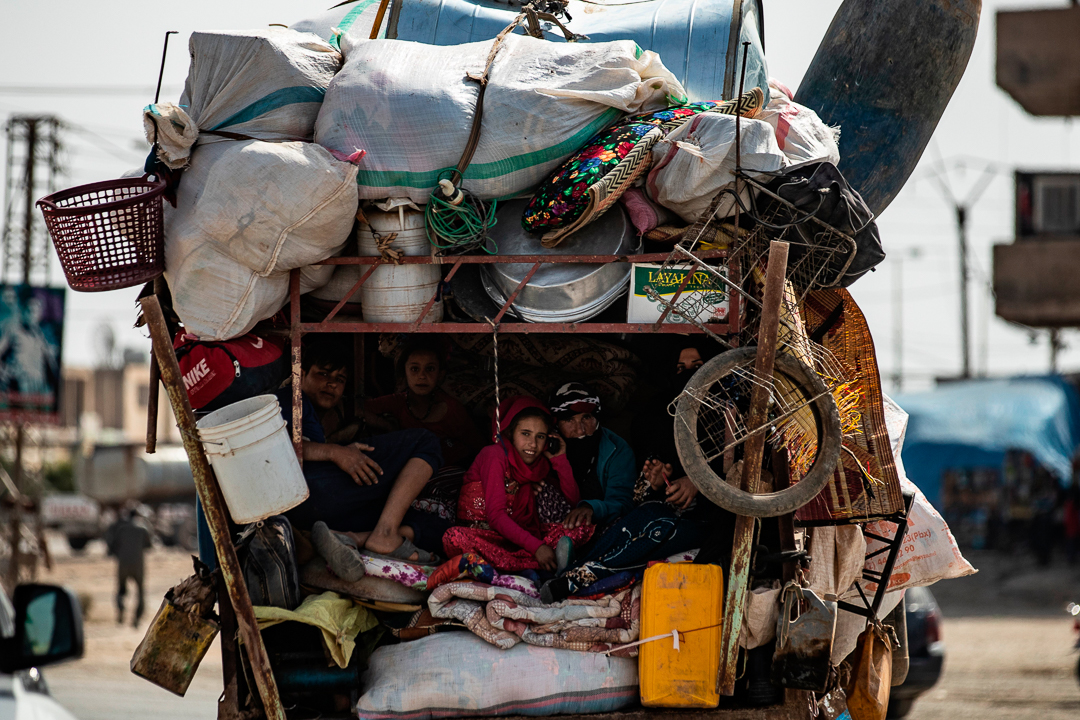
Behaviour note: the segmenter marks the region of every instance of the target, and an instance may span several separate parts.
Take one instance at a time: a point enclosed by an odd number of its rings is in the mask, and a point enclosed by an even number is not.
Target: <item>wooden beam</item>
[[[161,373],[161,380],[170,398],[190,464],[197,492],[202,505],[215,547],[222,576],[235,614],[240,636],[246,648],[266,716],[271,720],[287,720],[270,666],[269,659],[259,631],[240,565],[230,536],[228,516],[220,489],[197,435],[196,423],[162,311],[156,295],[140,300]]]
[[[758,338],[754,375],[757,380],[752,389],[747,424],[749,430],[761,427],[767,420],[777,342],[781,301],[783,296],[789,244],[785,242],[773,241],[770,245]],[[738,643],[749,586],[750,561],[756,518],[741,515],[736,518],[735,535],[727,581],[727,593],[721,631],[721,661],[717,684],[719,694],[729,696],[733,694],[737,674]],[[756,491],[760,477],[765,438],[765,433],[755,433],[748,438],[744,446],[742,489],[752,493]]]

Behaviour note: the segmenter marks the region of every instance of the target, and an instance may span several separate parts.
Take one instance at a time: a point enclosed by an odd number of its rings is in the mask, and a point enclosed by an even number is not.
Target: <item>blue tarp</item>
[[[934,505],[941,507],[941,478],[944,470],[982,467],[1001,468],[1007,450],[1023,450],[1033,455],[1038,462],[1065,483],[1071,476],[1071,460],[1080,442],[1080,397],[1073,386],[1059,377],[1047,376],[963,381],[941,385],[932,392],[900,395],[894,399],[910,416],[902,457],[908,477],[919,486]]]

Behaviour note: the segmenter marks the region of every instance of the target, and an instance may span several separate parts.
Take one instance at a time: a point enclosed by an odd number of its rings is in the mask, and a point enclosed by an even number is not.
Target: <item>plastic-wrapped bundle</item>
[[[478,146],[465,176],[464,187],[484,199],[512,196],[532,188],[598,131],[628,113],[649,112],[685,102],[685,91],[655,53],[642,51],[632,40],[603,43],[554,43],[512,33],[505,38],[492,67],[484,100],[483,119]],[[407,196],[416,203],[426,203],[433,186],[456,165],[469,139],[479,86],[467,76],[481,73],[493,43],[489,41],[442,47],[399,41],[373,40],[344,47],[348,60],[331,84],[316,124],[316,141],[342,157],[366,150],[358,180],[360,198],[372,199]]]

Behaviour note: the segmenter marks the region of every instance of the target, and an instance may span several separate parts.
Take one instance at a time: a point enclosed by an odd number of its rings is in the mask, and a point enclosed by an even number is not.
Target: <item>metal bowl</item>
[[[632,268],[629,263],[585,264],[542,264],[515,300],[513,308],[523,319],[532,322],[576,322],[593,317],[609,307],[628,287]],[[539,235],[528,234],[521,226],[521,216],[529,200],[513,200],[500,205],[496,214],[498,221],[491,234],[498,248],[497,255],[608,255],[637,254],[636,232],[622,207],[617,205],[595,221],[572,235],[555,248],[543,248]],[[485,264],[481,273],[485,291],[500,308],[533,266],[530,262],[509,264]]]

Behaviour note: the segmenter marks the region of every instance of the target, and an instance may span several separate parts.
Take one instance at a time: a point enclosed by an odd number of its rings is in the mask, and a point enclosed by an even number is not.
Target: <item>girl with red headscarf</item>
[[[499,407],[499,427],[493,426],[494,444],[482,449],[465,476],[458,504],[458,521],[465,525],[452,528],[443,535],[444,549],[449,557],[468,552],[478,553],[498,570],[508,572],[540,568],[551,571],[556,569],[555,547],[560,537],[570,536],[576,544],[586,542],[593,532],[593,526],[581,526],[570,530],[557,523],[541,524],[537,512],[535,497],[541,483],[555,482],[572,507],[580,501],[580,493],[565,455],[565,446],[561,441],[553,451],[548,449],[548,439],[552,432],[553,421],[546,407],[531,397],[518,397],[505,400]]]

